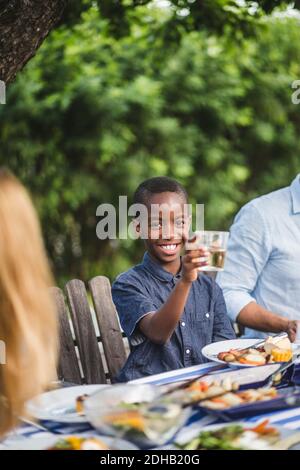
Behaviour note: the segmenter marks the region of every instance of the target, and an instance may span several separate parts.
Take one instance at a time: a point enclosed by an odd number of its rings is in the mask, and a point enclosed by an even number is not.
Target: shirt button
[[[190,352],[190,349],[186,349],[186,354],[190,354],[191,350]]]
[[[181,322],[181,326],[185,327],[183,326],[185,326],[185,322],[183,321]]]
[[[209,318],[210,317],[209,313],[206,313],[206,317]]]

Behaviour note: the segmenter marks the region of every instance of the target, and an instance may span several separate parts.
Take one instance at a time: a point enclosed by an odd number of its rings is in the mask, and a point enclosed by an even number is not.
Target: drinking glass
[[[221,271],[224,269],[224,265],[226,254],[229,232],[221,231],[198,231],[194,232],[194,236],[196,236],[196,240],[192,242],[186,242],[186,250],[193,250],[201,248],[206,248],[209,254],[208,264],[199,268],[198,267],[199,271]]]

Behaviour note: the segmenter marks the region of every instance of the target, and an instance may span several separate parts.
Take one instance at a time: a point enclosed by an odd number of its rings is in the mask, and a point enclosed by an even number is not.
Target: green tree
[[[118,38],[111,34],[109,19],[101,17],[95,5],[82,13],[82,20],[71,28],[62,25],[54,31],[9,89],[7,105],[0,107],[1,164],[6,164],[23,180],[34,196],[41,218],[49,254],[60,282],[76,276],[86,280],[96,274],[103,273],[111,277],[138,261],[143,251],[142,244],[131,240],[101,241],[96,238],[96,207],[103,202],[118,204],[118,195],[131,195],[140,181],[150,176],[166,174],[177,178],[188,188],[192,202],[206,203],[206,227],[212,229],[227,229],[240,206],[252,197],[289,183],[299,169],[299,108],[291,103],[291,82],[300,77],[300,36],[297,19],[266,17],[260,19],[260,34],[254,38],[250,36],[241,42],[234,41],[231,34],[216,35],[206,30],[185,32],[175,48],[166,48],[164,40],[156,31],[169,21],[169,12],[139,6],[139,21],[134,21],[129,34]]]

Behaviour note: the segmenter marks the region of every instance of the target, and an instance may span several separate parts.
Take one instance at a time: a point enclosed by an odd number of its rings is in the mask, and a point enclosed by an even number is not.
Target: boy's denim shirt
[[[218,341],[235,338],[235,334],[227,312],[221,289],[210,277],[200,274],[197,280],[193,282],[182,316],[176,328],[169,341],[162,345],[154,343],[142,334],[136,324],[148,313],[157,311],[165,302],[181,276],[180,272],[176,276],[164,270],[146,251],[142,263],[119,275],[112,286],[112,295],[120,320],[121,325],[130,342],[131,352],[124,366],[116,378],[116,381],[123,382],[158,373],[198,364],[206,361],[200,350],[206,345]]]

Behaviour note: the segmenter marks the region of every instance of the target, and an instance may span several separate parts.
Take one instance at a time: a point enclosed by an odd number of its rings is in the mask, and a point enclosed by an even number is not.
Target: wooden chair
[[[75,345],[71,329],[68,312],[62,290],[57,287],[52,287],[52,293],[55,301],[56,307],[59,317],[59,360],[57,373],[59,380],[63,380],[72,383],[81,384],[82,380],[78,361],[75,348]]]
[[[71,280],[66,285],[64,291],[56,287],[52,289],[60,321],[60,349],[58,369],[58,379],[78,384],[84,383],[91,384],[102,384],[112,380],[126,360],[126,352],[122,334],[119,324],[117,314],[112,299],[109,279],[103,276],[97,276],[89,282],[93,304],[96,311],[94,317],[88,301],[88,295],[84,283],[80,280]],[[97,336],[97,328],[101,334]]]
[[[127,356],[124,345],[123,337],[121,332],[117,313],[112,300],[110,280],[104,276],[98,276],[89,281],[89,285],[100,332],[109,375],[111,378],[115,376],[120,369],[125,363]]]

